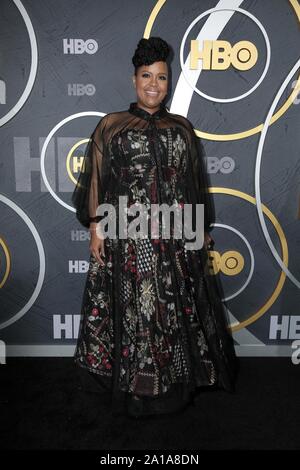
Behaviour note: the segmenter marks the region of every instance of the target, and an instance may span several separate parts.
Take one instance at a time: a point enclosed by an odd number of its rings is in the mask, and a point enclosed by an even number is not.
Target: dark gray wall
[[[74,184],[66,169],[66,158],[73,145],[89,136],[101,114],[126,109],[135,98],[131,77],[133,69],[130,61],[138,41],[143,35],[156,1],[87,0],[83,2],[75,0],[19,1],[1,0],[0,31],[0,109],[1,129],[0,206],[1,216],[0,239],[1,326],[0,339],[6,343],[9,355],[71,355],[74,348],[89,254],[87,232],[81,228],[68,207]],[[277,227],[265,216],[268,235],[263,231],[256,206],[251,198],[255,198],[255,171],[261,131],[249,131],[264,122],[277,93],[299,58],[299,13],[288,0],[241,1],[216,2],[209,0],[166,0],[155,19],[150,34],[161,36],[173,46],[175,54],[172,66],[172,90],[167,104],[170,110],[187,116],[201,136],[205,150],[212,188],[223,188],[214,194],[217,211],[217,224],[213,232],[223,263],[229,251],[240,254],[244,260],[244,267],[238,274],[232,270],[221,275],[226,297],[242,291],[227,302],[233,324],[239,322],[234,332],[238,355],[291,355],[291,341],[298,338],[300,265],[299,260],[299,140],[299,98],[295,99],[268,130],[263,148],[260,177],[261,201],[275,218]],[[254,15],[263,27],[269,39],[271,50],[270,64],[265,78],[255,91],[241,100],[225,103],[211,101],[194,92],[188,104],[181,82],[180,47],[185,32],[194,19],[205,11],[222,4],[231,7],[239,7]],[[245,93],[255,85],[264,70],[267,54],[264,37],[257,23],[244,14],[235,12],[228,22],[223,11],[223,29],[215,38],[228,41],[233,45],[242,40],[251,41],[258,50],[258,61],[249,71],[240,71],[231,66],[225,71],[202,71],[196,86],[208,95],[220,98],[234,97]],[[99,116],[84,116],[68,121],[58,129],[50,140],[46,151],[45,172],[53,193],[48,190],[41,172],[41,153],[44,142],[52,129],[64,120],[81,112],[97,112]],[[191,29],[184,50],[184,60],[188,54],[189,39],[196,39],[202,28],[208,27],[211,34],[216,34],[216,16],[206,16]],[[64,53],[64,41],[73,39],[92,40],[89,47],[98,47],[95,53]],[[288,275],[282,274],[282,269],[267,241],[268,236],[281,257],[283,246],[288,257]],[[276,111],[288,100],[298,73],[295,69],[282,92]],[[254,271],[248,284],[243,288],[251,268],[251,250],[253,254]],[[21,106],[20,100],[30,81],[32,85]],[[37,71],[30,76],[33,59],[37,59]],[[73,154],[79,158],[84,148],[83,143]],[[14,116],[4,119],[13,110]],[[229,192],[233,189],[239,191],[234,195]],[[281,332],[275,324],[283,325]]]

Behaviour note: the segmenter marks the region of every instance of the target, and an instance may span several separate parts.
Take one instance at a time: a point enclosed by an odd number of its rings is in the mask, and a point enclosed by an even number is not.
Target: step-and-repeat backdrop
[[[1,130],[0,205],[1,216],[0,235],[0,344],[10,356],[72,355],[78,333],[82,297],[89,259],[89,233],[76,220],[71,198],[87,141],[100,118],[109,112],[125,110],[136,97],[132,82],[133,67],[131,59],[140,37],[159,36],[172,45],[175,55],[172,64],[172,93],[167,105],[170,111],[189,117],[204,146],[208,171],[217,214],[213,235],[219,250],[212,252],[215,270],[221,279],[238,355],[262,355],[289,356],[300,337],[300,119],[299,68],[300,6],[297,0],[159,0],[91,0],[84,2],[76,0],[1,0],[0,23],[0,121]]]

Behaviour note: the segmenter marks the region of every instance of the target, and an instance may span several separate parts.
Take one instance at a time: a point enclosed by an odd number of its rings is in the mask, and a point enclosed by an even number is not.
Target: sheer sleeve
[[[199,203],[204,204],[204,230],[207,232],[211,231],[215,222],[215,209],[212,195],[209,191],[209,180],[204,159],[205,157],[205,151],[201,140],[196,135],[191,123],[187,119],[188,123],[188,127],[189,151],[187,167],[187,184],[191,202],[193,204]]]
[[[72,195],[72,203],[76,210],[76,217],[83,226],[89,228],[90,222],[101,220],[101,216],[97,216],[97,207],[103,202],[106,189],[110,178],[111,168],[108,150],[105,141],[105,132],[107,120],[105,115],[99,122],[91,136],[85,150],[83,161],[75,189]]]

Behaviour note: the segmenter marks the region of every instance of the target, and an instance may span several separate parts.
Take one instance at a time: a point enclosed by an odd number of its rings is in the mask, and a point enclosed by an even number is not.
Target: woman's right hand
[[[105,239],[99,234],[97,234],[96,228],[96,224],[92,223],[90,227],[90,232],[91,236],[90,241],[89,248],[91,255],[93,255],[100,265],[104,267],[105,263],[102,257],[105,258],[105,246],[104,241]]]

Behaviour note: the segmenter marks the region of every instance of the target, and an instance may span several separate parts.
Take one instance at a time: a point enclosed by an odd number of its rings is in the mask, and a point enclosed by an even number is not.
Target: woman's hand
[[[205,249],[208,249],[209,247],[209,245],[213,245],[214,244],[214,240],[211,237],[208,232],[204,232],[204,243]]]
[[[90,226],[90,233],[91,235],[89,247],[90,252],[95,258],[102,267],[106,264],[102,258],[102,257],[105,258],[105,250],[104,237],[97,233],[100,230],[96,230],[97,224],[98,223],[91,223]]]

